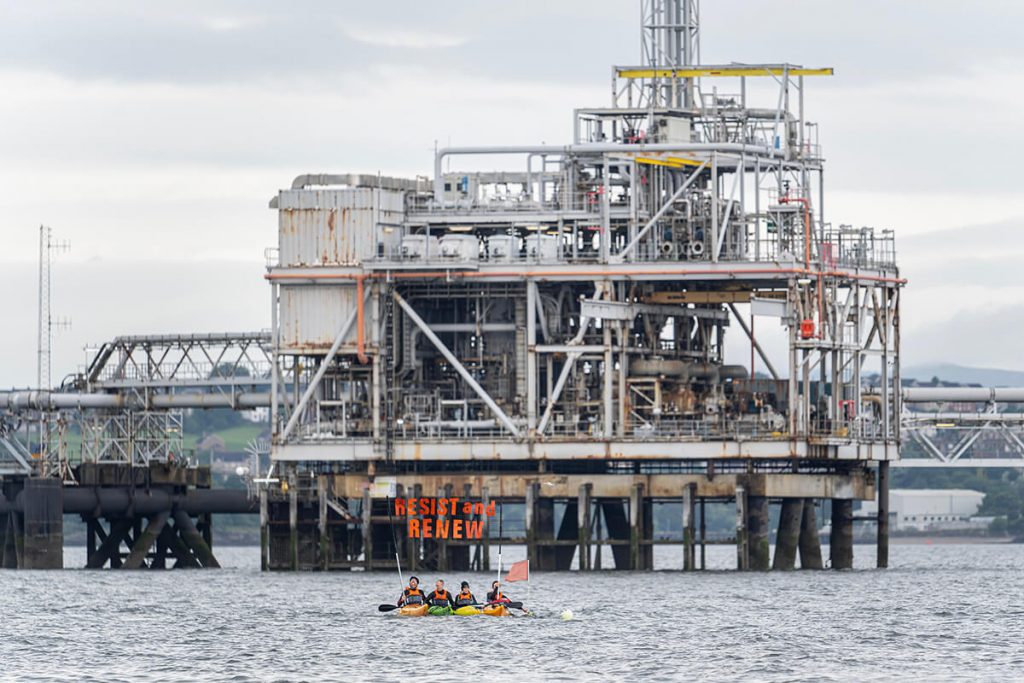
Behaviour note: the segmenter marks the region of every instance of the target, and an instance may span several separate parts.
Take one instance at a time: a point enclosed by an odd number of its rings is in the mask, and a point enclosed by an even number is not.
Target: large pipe
[[[462,279],[513,278],[552,278],[556,277],[599,278],[677,275],[682,276],[716,276],[724,279],[739,275],[794,276],[813,276],[838,277],[854,281],[887,283],[903,285],[908,281],[904,278],[868,275],[850,271],[830,270],[826,271],[775,267],[743,268],[725,267],[709,268],[667,267],[661,268],[627,269],[593,268],[498,271],[456,271],[450,270],[428,271],[391,271],[375,273],[368,275],[356,275],[340,272],[317,273],[313,272],[274,272],[263,276],[269,281],[337,281],[342,282],[361,277],[390,280],[403,279],[421,279],[436,278],[451,281]]]
[[[996,402],[1011,403],[1024,402],[1024,388],[1000,387],[907,387],[902,389],[902,401],[909,403],[955,402]],[[869,388],[864,394],[878,394],[878,388]]]
[[[165,490],[151,490],[137,489],[133,491],[124,488],[64,487],[62,493],[64,514],[90,514],[97,513],[103,516],[124,514],[130,509],[137,515],[151,515],[172,510],[177,506],[191,515],[220,513],[241,514],[258,512],[258,501],[249,497],[245,490],[209,489],[196,489],[183,494],[172,494]],[[20,491],[13,501],[0,498],[0,513],[14,511],[23,512],[25,504],[25,491]]]
[[[185,408],[231,408],[236,409],[270,406],[270,394],[258,392],[236,393],[186,393],[153,395],[144,400],[137,395],[102,393],[72,393],[28,390],[0,392],[0,408],[14,412],[34,410],[88,409],[130,409],[135,410]]]

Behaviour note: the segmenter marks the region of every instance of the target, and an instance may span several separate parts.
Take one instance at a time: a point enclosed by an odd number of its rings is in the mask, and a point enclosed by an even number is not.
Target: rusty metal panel
[[[377,253],[377,245],[384,237],[384,231],[404,221],[404,196],[402,192],[359,187],[352,188],[285,190],[280,192],[278,201],[279,217],[279,263],[283,266],[351,266],[360,264]]]
[[[337,334],[348,319],[356,310],[356,285],[304,285],[282,286],[280,292],[279,322],[281,352],[286,353],[326,353],[331,346]],[[369,323],[376,318],[376,297],[371,297],[364,312],[366,323],[366,347],[376,347],[378,326]],[[356,326],[353,325],[338,353],[355,353],[357,344]]]

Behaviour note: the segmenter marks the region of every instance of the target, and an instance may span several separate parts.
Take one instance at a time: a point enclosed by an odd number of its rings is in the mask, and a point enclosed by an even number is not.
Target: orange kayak
[[[485,615],[502,617],[511,616],[510,612],[506,606],[501,604],[486,605],[482,610]]]
[[[410,605],[402,606],[399,610],[399,616],[424,616],[427,614],[429,606],[426,604],[421,604],[417,605]]]

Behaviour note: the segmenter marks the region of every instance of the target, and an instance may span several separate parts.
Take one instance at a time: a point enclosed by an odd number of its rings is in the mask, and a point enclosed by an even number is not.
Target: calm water
[[[858,565],[866,569],[847,572],[740,574],[734,572],[535,574],[530,585],[512,584],[509,592],[537,610],[538,618],[402,618],[376,613],[376,604],[395,600],[400,587],[394,574],[260,574],[256,548],[218,549],[225,570],[204,572],[0,572],[0,680],[244,681],[251,680],[694,680],[877,680],[1022,679],[1024,668],[1024,546],[994,545],[893,546],[889,571],[868,571],[874,548],[857,545]],[[713,565],[725,568],[734,560],[729,547],[710,548]],[[479,594],[491,576],[449,574],[449,582],[467,578]],[[79,548],[66,553],[69,567],[85,560]],[[572,622],[558,618],[565,608],[576,613]],[[663,566],[673,560],[673,550],[664,549]]]

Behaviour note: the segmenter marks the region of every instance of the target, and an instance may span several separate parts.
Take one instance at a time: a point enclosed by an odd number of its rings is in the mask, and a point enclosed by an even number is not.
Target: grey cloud
[[[515,3],[453,2],[329,2],[325,0],[296,3],[193,0],[173,3],[89,2],[13,3],[0,11],[0,65],[50,71],[77,78],[170,82],[262,81],[270,77],[317,76],[379,63],[410,63],[502,78],[562,82],[608,77],[608,63],[635,63],[639,57],[639,2],[616,0],[521,0]],[[1018,4],[994,1],[973,3],[968,12],[960,1],[944,0],[892,2],[880,0],[793,1],[786,4],[723,0],[702,5],[704,61],[786,61],[835,66],[847,83],[917,78],[926,73],[959,72],[973,64],[1015,55],[1024,9]],[[460,46],[425,49],[374,46],[347,38],[343,29],[346,24],[465,37]]]
[[[574,0],[553,5],[530,0],[497,9],[490,3],[421,2],[369,3],[182,2],[166,7],[150,2],[141,13],[133,3],[88,3],[62,2],[0,10],[0,65],[10,68],[42,70],[74,78],[181,83],[263,81],[293,77],[318,78],[342,71],[358,70],[372,64],[413,64],[516,80],[543,76],[555,81],[578,78],[581,72],[606,76],[609,51],[630,61],[638,51],[638,32],[634,25],[608,20],[609,16],[636,21],[637,11],[626,3]],[[373,28],[375,32],[395,31],[466,37],[460,45],[429,48],[374,45],[348,37],[345,26]],[[566,32],[565,14],[572,14],[572,32]]]

